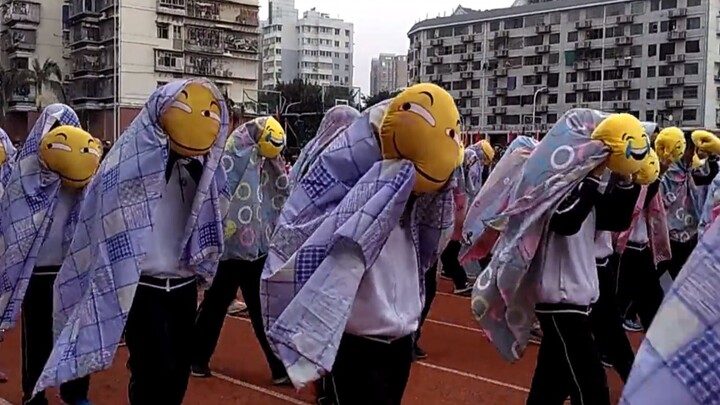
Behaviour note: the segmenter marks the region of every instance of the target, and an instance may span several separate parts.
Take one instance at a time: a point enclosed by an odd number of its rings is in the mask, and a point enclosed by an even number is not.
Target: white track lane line
[[[433,369],[476,380],[525,393],[529,393],[529,389],[489,378],[465,372],[458,370],[437,365],[425,362],[417,362],[417,364]],[[445,322],[428,319],[425,321],[432,323],[450,327],[482,333],[482,330],[463,326]],[[243,321],[247,323],[250,323],[249,319],[238,317],[227,316],[228,318]],[[297,403],[304,404],[303,402],[299,402]]]
[[[242,381],[216,372],[212,372],[213,376],[219,379],[235,385],[255,391],[284,401],[292,404],[299,405],[314,405],[303,401],[275,391]],[[0,405],[4,405],[1,402]]]
[[[0,405],[13,405],[10,402],[2,398],[0,398]]]
[[[417,362],[417,364],[421,365],[428,368],[449,373],[483,382],[502,387],[525,393],[529,393],[529,389],[519,386],[484,377],[469,373],[433,364],[425,362]]]

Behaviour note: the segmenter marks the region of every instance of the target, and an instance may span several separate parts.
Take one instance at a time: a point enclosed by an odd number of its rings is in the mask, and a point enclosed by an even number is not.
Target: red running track
[[[528,349],[524,358],[516,364],[510,364],[503,360],[478,328],[471,316],[469,299],[447,294],[452,289],[449,283],[442,281],[420,343],[429,355],[428,359],[414,364],[403,405],[523,405],[534,369],[537,347],[533,346]],[[211,364],[215,377],[204,379],[192,378],[184,403],[209,405],[246,404],[269,405],[314,405],[312,391],[296,392],[291,388],[278,388],[271,385],[266,364],[248,321],[237,318],[227,318],[217,350]],[[113,368],[92,377],[90,400],[99,405],[126,405],[128,372],[125,367],[127,353],[125,348],[120,348]],[[5,342],[0,345],[0,368],[8,374],[10,381],[0,385],[0,396],[14,405],[21,404],[20,371],[20,337],[17,329],[7,333]],[[608,370],[613,400],[618,401],[622,385],[618,377],[612,370]],[[54,391],[48,394],[52,405],[60,405]],[[637,348],[641,334],[633,334],[632,339]]]

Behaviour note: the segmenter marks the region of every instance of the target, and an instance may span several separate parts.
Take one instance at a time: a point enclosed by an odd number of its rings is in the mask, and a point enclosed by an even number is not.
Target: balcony
[[[104,72],[113,69],[113,58],[111,49],[103,51],[99,50],[90,50],[86,50],[75,52],[71,55],[72,71],[72,77],[75,79],[86,77],[98,77],[102,76]]]
[[[533,69],[535,73],[548,73],[550,67],[547,65],[538,65],[533,67]]]
[[[630,102],[622,101],[615,101],[617,102],[613,102],[613,109],[619,111],[626,111],[630,109]]]
[[[665,103],[664,102],[666,108],[682,108],[684,105],[684,100],[666,100]]]
[[[675,19],[685,17],[687,16],[687,9],[685,8],[679,8],[675,9],[671,9],[668,13],[668,17],[671,19]]]
[[[157,9],[158,13],[162,13],[174,15],[179,16],[186,16],[186,7],[185,0],[157,0]]]
[[[221,58],[210,56],[189,55],[185,57],[185,68],[184,72],[191,75],[212,77],[215,78],[231,78],[234,76],[232,71],[226,68]]]
[[[616,37],[614,43],[615,41],[615,45],[622,46],[627,46],[632,45],[633,42],[632,37],[624,36],[620,37]]]
[[[684,77],[666,77],[665,80],[665,84],[668,86],[673,86],[684,85],[685,81],[684,82]]]
[[[429,81],[434,83],[437,82],[441,82],[442,80],[442,76],[438,74],[434,75],[430,75],[428,78]]]
[[[498,58],[507,58],[508,56],[508,50],[506,49],[498,49],[494,51],[495,53],[495,57]]]
[[[588,61],[580,61],[574,63],[574,68],[577,70],[588,70],[590,67],[590,62]]]
[[[69,45],[73,50],[86,47],[93,48],[99,48],[101,43],[101,36],[99,27],[86,24],[72,26],[70,33],[70,40]]]
[[[83,79],[75,81],[72,85],[69,97],[73,105],[78,109],[95,110],[104,108],[105,102],[111,102],[114,97],[114,85],[112,77],[107,79]]]
[[[613,84],[614,88],[619,89],[623,89],[631,87],[631,81],[629,80],[614,80]]]
[[[422,42],[418,40],[412,44],[413,49],[414,49],[418,50],[422,48]]]
[[[617,67],[631,67],[632,65],[632,58],[628,57],[622,59],[618,59],[614,61],[614,65]]]
[[[223,54],[224,50],[223,31],[206,27],[187,25],[186,29],[185,50],[193,52],[211,53],[218,54]]]
[[[615,23],[618,24],[632,24],[634,21],[634,15],[621,15],[615,17]]]
[[[686,54],[678,54],[676,55],[667,55],[665,61],[668,63],[684,63],[686,58]]]
[[[444,42],[444,40],[440,38],[435,38],[437,39],[431,39],[430,42],[430,46],[436,47],[435,46],[440,47],[438,46],[443,46]]]
[[[492,107],[492,114],[497,115],[503,115],[507,113],[507,108],[505,107]]]
[[[474,72],[472,71],[464,71],[466,72],[461,72],[460,75],[461,79],[472,79],[474,75]]]
[[[507,95],[508,91],[509,90],[505,87],[496,87],[494,91],[495,95],[500,96],[502,96]]]
[[[8,100],[8,111],[34,111],[37,109],[36,102],[35,86],[27,84],[22,86],[21,86],[11,94]]]
[[[574,92],[575,90],[576,92],[580,91],[585,91],[589,90],[589,83],[574,83],[572,87]]]
[[[98,10],[97,5],[94,1],[86,0],[71,0],[70,3],[69,17],[70,23],[80,21],[93,22],[98,23],[102,14]]]
[[[30,30],[10,29],[2,33],[1,41],[3,50],[8,53],[12,53],[20,51],[31,52],[36,49],[37,33],[35,30]]]
[[[187,0],[186,11],[186,17],[212,21],[217,21],[221,20],[220,6],[217,2],[205,1]]]
[[[26,1],[10,1],[0,6],[0,14],[3,16],[0,20],[4,26],[12,27],[17,24],[39,25],[40,21],[40,4]]]
[[[535,28],[535,32],[538,34],[543,34],[550,33],[551,31],[551,27],[550,25],[542,24],[541,25],[537,25]]]
[[[576,42],[574,46],[576,50],[586,49],[590,49],[592,45],[591,41],[585,40],[587,41],[582,41]]]
[[[461,61],[470,62],[474,60],[474,54],[472,53],[461,54]]]
[[[467,91],[461,91],[460,93],[460,97],[463,98],[472,98],[473,96],[473,91],[469,90],[465,90]]]
[[[460,110],[460,114],[464,116],[471,116],[472,114],[472,109],[470,108],[467,108]]]
[[[685,40],[687,35],[687,31],[669,31],[667,35],[668,40],[673,41]]]
[[[550,51],[550,45],[538,45],[540,46],[535,46],[535,52],[539,54],[543,54],[551,52]]]
[[[494,39],[509,38],[509,31],[505,30],[503,30],[495,32],[493,37]]]
[[[579,30],[588,29],[592,28],[592,21],[590,20],[584,20],[582,21],[577,21],[575,25],[575,28]]]
[[[473,35],[463,35],[461,38],[462,42],[467,43],[471,43],[475,42],[475,36]]]
[[[546,105],[537,105],[535,109],[536,113],[544,113],[548,112],[548,106]]]
[[[182,52],[160,50],[156,49],[155,52],[155,71],[160,72],[182,74],[184,71],[184,56]]]
[[[500,77],[504,77],[508,75],[508,69],[504,68],[497,68],[495,71],[495,76]]]
[[[442,64],[443,60],[443,58],[439,56],[434,56],[436,57],[430,57],[429,59],[429,63],[432,64]]]

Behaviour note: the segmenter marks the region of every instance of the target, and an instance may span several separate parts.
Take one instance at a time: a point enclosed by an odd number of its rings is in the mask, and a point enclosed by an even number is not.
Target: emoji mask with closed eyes
[[[267,117],[264,128],[262,130],[258,143],[259,154],[264,157],[272,159],[278,157],[282,151],[285,145],[285,133],[280,123],[273,117]]]
[[[692,140],[695,145],[699,151],[716,155],[720,155],[720,139],[713,134],[707,131],[703,130],[695,130],[691,135]]]
[[[651,149],[648,155],[644,161],[643,165],[636,175],[635,180],[636,183],[642,185],[647,185],[651,184],[656,181],[659,175],[660,169],[659,161],[658,156],[655,151]]]
[[[170,148],[182,156],[191,157],[203,155],[211,149],[218,137],[221,124],[221,109],[219,103],[210,89],[199,83],[190,83],[181,91],[177,95],[174,101],[162,114],[160,118],[160,124],[168,135]]]
[[[73,188],[80,188],[88,184],[99,167],[102,147],[90,134],[79,128],[72,126],[60,126],[45,134],[40,142],[39,155],[42,161],[49,170],[57,173],[60,177],[63,185]]]
[[[452,96],[443,89],[433,84],[424,83],[412,86],[396,96],[388,106],[380,128],[380,142],[383,159],[407,159],[414,164],[416,174],[414,189],[416,193],[434,192],[440,190],[447,182],[456,168],[462,163],[463,151],[459,142],[459,130],[460,120],[458,111]]]
[[[610,155],[608,159],[607,166],[611,171],[621,175],[627,176],[635,173],[639,171],[650,150],[650,142],[640,121],[631,114],[614,114],[605,119],[596,127],[591,136],[593,139],[601,141],[610,148]]]
[[[658,156],[662,161],[669,162],[677,162],[683,157],[686,147],[685,137],[683,131],[676,127],[669,127],[662,130],[657,136],[655,140],[655,147]]]

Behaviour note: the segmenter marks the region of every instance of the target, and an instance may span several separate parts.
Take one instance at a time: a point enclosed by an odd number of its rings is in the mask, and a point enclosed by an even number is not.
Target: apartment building
[[[410,45],[408,57],[410,83],[435,82],[450,91],[455,97],[466,127],[470,131],[500,134],[544,131],[569,109],[579,107],[630,113],[644,120],[667,124],[716,127],[720,120],[718,104],[720,97],[720,50],[718,16],[720,3],[708,0],[555,0],[486,11],[480,11],[421,21],[409,31]]]
[[[64,9],[62,1],[50,2],[23,1],[17,0],[1,0],[0,5],[0,64],[3,69],[30,69],[36,58],[42,65],[48,58],[58,63],[62,71],[67,71],[67,66],[63,58],[62,22],[61,17]],[[36,117],[37,103],[48,104],[56,101],[62,97],[48,90],[38,95],[35,87],[27,82],[15,88],[6,101],[6,116],[4,125],[7,132],[16,139],[26,135],[28,124],[32,124]]]
[[[301,18],[292,0],[270,0],[269,5],[269,19],[262,23],[262,87],[269,88],[280,82],[288,82],[298,79],[322,85],[351,87],[353,82],[353,47],[354,29],[352,24],[318,11],[314,8],[303,13]]]
[[[403,55],[385,54],[381,53],[377,58],[373,58],[371,62],[370,81],[370,95],[375,95],[383,91],[387,91],[392,92],[406,87],[408,78],[407,71],[407,55]]]

